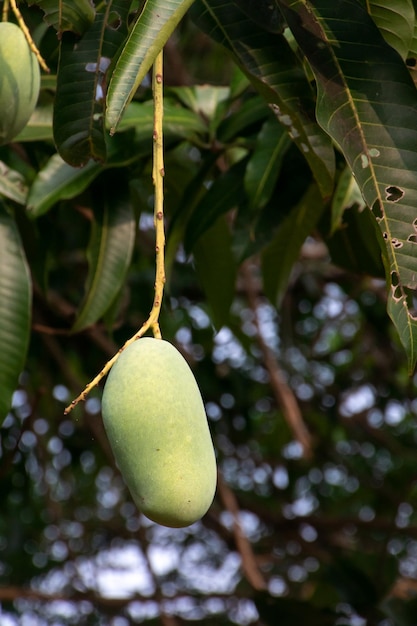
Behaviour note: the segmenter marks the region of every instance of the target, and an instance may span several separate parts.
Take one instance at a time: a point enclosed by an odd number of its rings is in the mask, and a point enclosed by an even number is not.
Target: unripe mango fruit
[[[109,373],[103,392],[102,403],[103,422],[117,463],[124,479],[139,510],[152,520],[160,524],[171,527],[185,527],[200,519],[208,510],[214,497],[217,476],[215,456],[202,398],[194,376],[186,361],[177,349],[165,340],[146,337],[137,340],[123,351]]]
[[[35,55],[31,50],[22,31],[17,25],[7,22],[0,22],[0,145],[10,142],[26,125],[35,108],[38,99],[40,87],[40,71],[38,62]]]

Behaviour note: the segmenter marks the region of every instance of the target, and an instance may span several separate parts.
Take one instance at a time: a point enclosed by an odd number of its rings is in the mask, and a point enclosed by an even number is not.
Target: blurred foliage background
[[[174,343],[189,361],[202,392],[218,460],[219,480],[215,501],[203,520],[186,529],[168,529],[149,522],[137,511],[114,463],[102,425],[99,387],[68,416],[65,407],[146,319],[152,305],[155,267],[151,162],[152,138],[152,101],[148,82],[143,82],[110,145],[107,164],[73,168],[57,159],[51,127],[52,78],[46,77],[35,117],[15,143],[0,148],[1,216],[23,247],[33,289],[30,340],[26,361],[0,432],[0,623],[6,625],[93,625],[125,626],[129,624],[309,626],[415,626],[417,609],[416,419],[416,376],[409,376],[407,357],[386,311],[387,301],[383,267],[373,224],[341,154],[336,153],[335,193],[324,199],[309,166],[264,98],[260,96],[230,56],[187,15],[165,46],[165,186],[168,277],[160,323],[164,338]],[[56,72],[58,44],[37,6],[21,7],[34,32],[42,32],[41,49]],[[28,194],[19,202],[18,187]]]

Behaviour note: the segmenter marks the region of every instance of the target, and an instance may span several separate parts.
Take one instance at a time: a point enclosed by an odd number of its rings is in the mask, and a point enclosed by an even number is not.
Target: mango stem
[[[65,415],[69,414],[80,401],[84,401],[92,389],[105,377],[120,355],[128,346],[145,334],[147,330],[151,329],[155,338],[162,339],[159,325],[159,321],[165,282],[165,259],[164,255],[165,245],[164,216],[164,192],[163,188],[164,170],[163,139],[163,53],[161,49],[154,62],[152,87],[153,85],[154,115],[153,138],[153,170],[152,174],[154,187],[154,214],[156,265],[155,290],[153,304],[148,318],[137,332],[127,340],[114,356],[107,362],[103,368],[74,400],[64,410]]]
[[[9,0],[5,0],[2,10],[2,22],[7,22],[8,18]]]
[[[45,61],[41,55],[37,47],[32,38],[28,28],[25,23],[22,15],[20,11],[17,6],[16,0],[10,0],[10,4],[13,12],[20,27],[27,41],[30,48],[35,55],[37,59],[39,64],[44,71],[48,73],[51,72]],[[5,7],[8,6],[8,1],[3,9],[3,21],[5,18]]]

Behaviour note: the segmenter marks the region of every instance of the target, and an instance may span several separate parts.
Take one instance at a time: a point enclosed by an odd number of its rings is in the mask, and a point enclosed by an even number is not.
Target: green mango
[[[186,361],[177,349],[165,340],[147,337],[139,339],[125,349],[111,369],[105,384],[102,400],[102,414],[104,424],[117,464],[139,510],[150,519],[162,525],[172,527],[183,527],[194,523],[206,513],[214,498],[217,476],[215,456],[202,398],[194,376]]]
[[[8,22],[0,22],[0,146],[8,143],[25,127],[36,106],[40,89],[40,73],[39,64],[35,55],[31,50],[21,29],[15,24]]]

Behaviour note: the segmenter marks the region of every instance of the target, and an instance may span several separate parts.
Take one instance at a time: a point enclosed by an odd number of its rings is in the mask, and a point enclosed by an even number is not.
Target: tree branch
[[[267,344],[264,339],[258,313],[259,300],[258,291],[253,275],[253,267],[247,262],[242,265],[241,270],[247,297],[249,305],[253,312],[258,344],[262,353],[264,365],[268,372],[272,389],[277,402],[281,406],[283,413],[288,425],[297,441],[302,445],[304,458],[311,459],[313,455],[313,441],[310,433],[305,424],[296,398],[292,390],[286,382],[273,352]]]
[[[235,495],[224,480],[220,473],[218,475],[218,492],[225,508],[233,516],[233,530],[236,546],[242,558],[242,568],[245,576],[254,589],[261,590],[266,588],[266,584],[262,575],[259,570],[252,547],[241,526],[239,518],[239,506]]]

